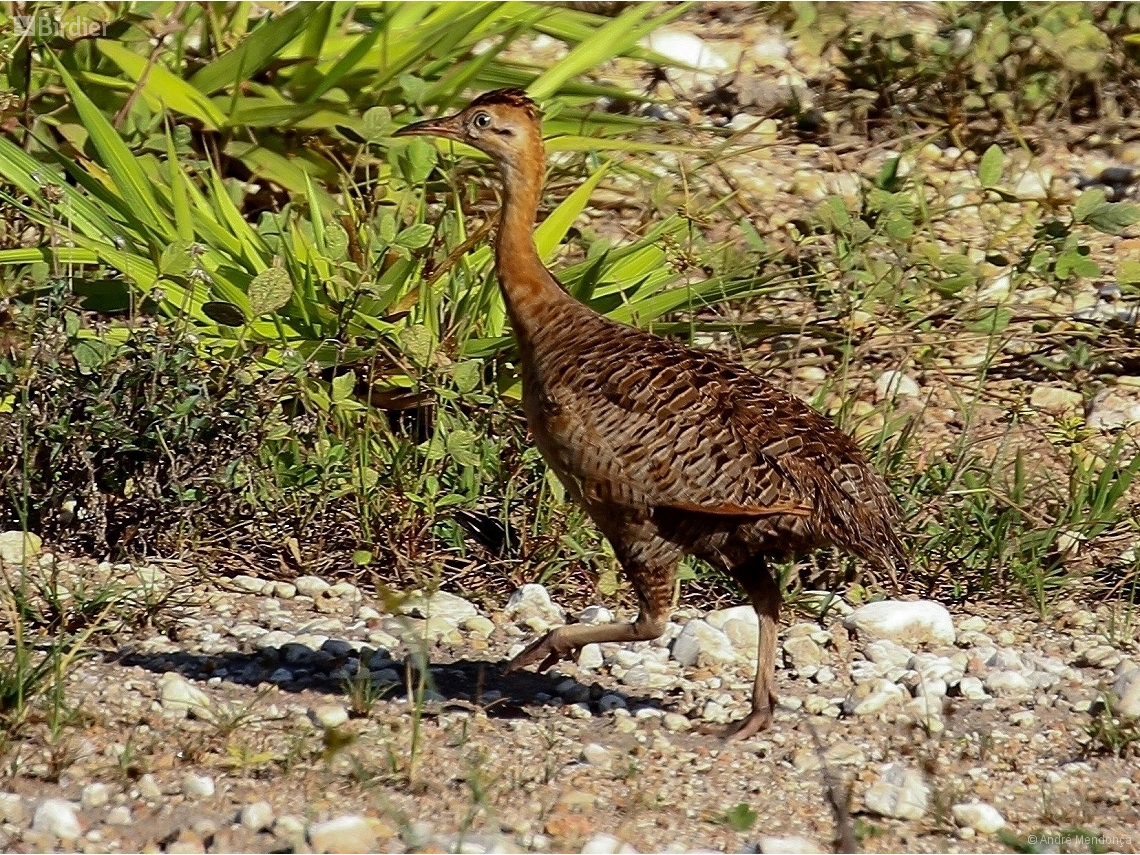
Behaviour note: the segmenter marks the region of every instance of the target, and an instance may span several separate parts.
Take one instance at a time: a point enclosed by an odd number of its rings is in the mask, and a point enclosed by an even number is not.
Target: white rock
[[[756,852],[762,855],[796,855],[800,853],[804,855],[817,855],[823,851],[814,843],[800,836],[780,837],[764,835],[758,838],[755,844]]]
[[[904,372],[895,370],[887,370],[882,373],[876,381],[875,388],[875,394],[876,400],[887,400],[899,397],[919,397],[921,393],[920,389],[916,381]]]
[[[984,685],[990,694],[999,697],[1021,697],[1029,694],[1030,688],[1025,677],[1015,671],[1005,671],[997,670],[991,672],[985,677]]]
[[[589,764],[604,769],[608,769],[612,764],[612,759],[609,750],[597,743],[587,743],[582,750],[582,759]]]
[[[1110,387],[1099,391],[1089,404],[1086,419],[1088,426],[1100,430],[1113,430],[1140,422],[1140,398],[1133,394],[1126,394],[1118,389]]]
[[[247,575],[237,575],[231,580],[233,585],[240,590],[250,593],[260,594],[267,586],[271,588],[275,583]]]
[[[671,657],[685,666],[696,664],[722,664],[734,662],[737,657],[731,641],[723,632],[712,627],[702,620],[696,619],[688,622],[672,645]]]
[[[1042,385],[1036,385],[1031,393],[1030,405],[1035,409],[1057,414],[1061,414],[1078,411],[1083,408],[1083,397],[1080,393],[1073,390],[1057,387]]]
[[[331,586],[328,582],[315,576],[307,575],[296,578],[292,583],[298,594],[309,597],[315,600],[326,594],[330,590]]]
[[[902,704],[906,697],[906,693],[904,689],[891,681],[880,678],[873,682],[863,683],[855,687],[849,694],[843,705],[843,709],[847,714],[860,716],[877,714],[889,706]]]
[[[494,632],[495,628],[493,621],[486,617],[481,615],[475,615],[464,620],[461,624],[462,628],[467,631],[485,638],[490,636]]]
[[[604,661],[602,651],[600,645],[596,644],[587,644],[580,649],[577,661],[578,666],[584,669],[594,670],[601,667]]]
[[[617,853],[637,853],[636,849],[612,835],[604,833],[594,835],[588,839],[581,850],[582,855],[617,855]]]
[[[376,848],[378,841],[375,831],[365,817],[355,815],[339,817],[325,822],[313,824],[308,831],[309,843],[315,853],[364,853]]]
[[[101,808],[108,804],[110,799],[111,789],[107,784],[95,782],[87,785],[83,788],[81,796],[81,803],[84,808],[89,809]]]
[[[878,639],[866,645],[864,652],[868,660],[876,664],[903,668],[907,667],[913,656],[912,651],[889,639]]]
[[[883,638],[907,645],[927,643],[947,645],[954,643],[955,633],[952,619],[947,609],[937,602],[923,600],[915,601],[883,600],[859,607],[850,615],[844,619],[844,626],[848,629],[854,629],[861,636],[871,638]]]
[[[23,565],[25,561],[31,562],[40,554],[42,547],[42,542],[39,536],[33,533],[15,530],[0,532],[0,562],[15,565]]]
[[[188,714],[197,718],[208,719],[211,708],[210,696],[196,686],[190,683],[178,672],[166,672],[160,680],[160,703],[166,711],[180,712],[184,716]]]
[[[959,681],[958,686],[959,694],[964,698],[971,700],[984,700],[990,697],[985,690],[982,680],[973,676],[965,676]]]
[[[457,626],[467,620],[478,616],[478,610],[475,605],[463,598],[445,591],[436,591],[427,597],[421,590],[412,593],[400,607],[400,613],[421,618],[442,618]]]
[[[214,780],[212,777],[205,775],[199,775],[192,773],[187,773],[182,780],[182,790],[185,795],[200,798],[210,798],[215,794],[216,788]]]
[[[721,72],[729,67],[729,63],[699,37],[687,32],[664,29],[658,29],[641,41],[641,45],[648,48],[678,64],[690,66],[705,72]]]
[[[105,818],[105,824],[115,826],[124,826],[133,824],[133,819],[129,807],[125,805],[119,805],[110,809]]]
[[[725,625],[734,620],[739,620],[750,623],[758,629],[759,621],[755,610],[750,604],[711,611],[704,616],[703,620],[708,624],[716,629],[723,631]]]
[[[324,704],[312,709],[309,714],[312,721],[322,727],[328,729],[339,727],[348,721],[349,713],[344,706],[336,704]]]
[[[882,816],[895,818],[916,820],[922,818],[926,811],[929,797],[929,789],[919,771],[901,764],[891,763],[883,767],[877,780],[864,794],[864,802],[867,810]]]
[[[1112,692],[1117,697],[1112,709],[1114,713],[1124,718],[1140,718],[1140,668],[1134,668],[1120,673],[1113,685]]]
[[[971,828],[977,832],[985,834],[993,834],[1005,826],[1006,822],[1000,813],[991,805],[979,802],[972,802],[952,805],[952,814],[956,824],[963,827]]]
[[[672,712],[668,712],[662,718],[662,723],[665,729],[671,732],[681,732],[688,731],[692,725],[688,718],[678,713]]]
[[[1013,194],[1023,200],[1040,200],[1048,198],[1050,185],[1052,178],[1052,170],[1047,167],[1041,168],[1029,168],[1018,179],[1013,188]]]
[[[49,834],[62,840],[75,840],[83,833],[79,818],[74,805],[65,799],[55,798],[49,798],[40,803],[35,812],[32,825],[33,830]]]
[[[783,644],[784,657],[786,665],[791,668],[800,669],[810,666],[820,666],[824,661],[824,654],[821,648],[810,638],[803,636],[786,639]]]
[[[243,806],[240,816],[240,822],[243,827],[251,831],[256,832],[268,829],[274,824],[274,812],[270,804],[264,801],[260,801]]]
[[[530,583],[522,586],[512,594],[504,611],[507,617],[519,624],[536,617],[550,624],[561,624],[565,622],[565,614],[562,608],[553,602],[547,590],[543,585]]]
[[[583,609],[577,616],[577,622],[588,625],[595,625],[612,623],[614,619],[612,611],[605,607],[600,605],[591,605]]]
[[[0,792],[0,822],[4,822],[16,824],[23,824],[27,818],[27,811],[22,797],[14,793]]]

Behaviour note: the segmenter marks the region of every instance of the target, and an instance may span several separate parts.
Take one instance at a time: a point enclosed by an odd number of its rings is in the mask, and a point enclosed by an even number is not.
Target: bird
[[[495,269],[518,348],[523,408],[530,433],[546,462],[608,540],[637,598],[639,612],[632,622],[557,627],[529,645],[504,667],[507,673],[534,665],[542,672],[591,643],[648,641],[663,635],[671,612],[678,561],[688,553],[727,573],[740,585],[758,615],[757,667],[749,713],[726,729],[727,738],[743,739],[771,727],[776,700],[774,667],[782,592],[771,564],[832,545],[880,566],[897,583],[896,568],[905,565],[905,552],[897,531],[902,513],[888,485],[849,435],[797,397],[761,378],[738,361],[608,319],[571,296],[542,262],[532,238],[546,171],[540,108],[522,89],[500,89],[479,95],[458,113],[402,126],[394,136],[428,136],[464,143],[488,155],[500,173],[503,191],[499,225],[494,241]]]

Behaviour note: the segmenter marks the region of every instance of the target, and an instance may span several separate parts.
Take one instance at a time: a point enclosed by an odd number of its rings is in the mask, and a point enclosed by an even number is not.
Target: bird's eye
[[[491,117],[488,113],[480,112],[475,115],[472,121],[474,127],[481,129],[485,129],[489,127],[491,123]]]

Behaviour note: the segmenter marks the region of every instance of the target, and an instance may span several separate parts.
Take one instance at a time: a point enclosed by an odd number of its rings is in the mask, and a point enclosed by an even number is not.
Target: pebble
[[[664,714],[662,722],[665,729],[671,732],[683,732],[688,731],[691,727],[691,723],[688,718],[678,713],[672,712]]]
[[[309,714],[312,721],[322,727],[328,729],[339,727],[347,722],[349,717],[348,711],[344,706],[337,704],[325,704],[312,709]]]
[[[843,705],[843,709],[847,714],[859,716],[877,714],[889,706],[901,705],[906,697],[906,690],[889,680],[880,678],[873,682],[863,683],[855,687],[848,695]]]
[[[434,617],[442,618],[456,627],[468,620],[478,617],[478,610],[475,605],[463,598],[445,591],[436,591],[427,596],[421,591],[415,591],[400,605],[400,613],[425,619]]]
[[[84,808],[89,809],[94,809],[103,807],[109,803],[111,790],[108,784],[95,782],[88,784],[83,788],[81,796],[81,803]]]
[[[264,589],[268,586],[272,587],[273,583],[262,579],[246,575],[239,575],[232,578],[231,582],[237,588],[242,591],[255,594],[261,594]]]
[[[581,850],[582,855],[617,855],[617,853],[637,853],[636,849],[613,835],[603,833],[599,833],[592,836],[586,841]]]
[[[783,837],[769,836],[760,836],[754,846],[755,851],[764,855],[796,855],[800,853],[804,855],[817,855],[822,852],[818,845],[802,837],[796,836]]]
[[[924,600],[914,601],[884,600],[859,607],[843,620],[846,629],[853,629],[862,637],[889,639],[900,644],[954,644],[955,632],[952,619],[945,607],[938,603]]]
[[[582,759],[590,765],[604,769],[608,769],[612,764],[612,759],[609,750],[597,743],[587,743],[582,750]]]
[[[982,680],[973,676],[965,676],[958,682],[958,691],[961,696],[969,700],[984,700],[990,697],[985,690]]]
[[[595,625],[612,623],[614,619],[612,611],[605,607],[600,605],[592,605],[583,609],[577,616],[577,622],[588,625]]]
[[[929,790],[920,771],[898,763],[889,763],[882,768],[876,781],[864,794],[864,804],[868,810],[878,815],[892,818],[917,820],[922,818],[926,812],[929,798]]]
[[[199,718],[208,718],[211,708],[210,698],[205,692],[190,683],[178,672],[165,672],[160,679],[160,702],[165,710]]]
[[[984,685],[990,694],[999,697],[1022,697],[1029,694],[1030,688],[1027,679],[1016,671],[998,671],[992,671],[985,677]]]
[[[309,597],[316,600],[324,595],[330,590],[331,586],[328,582],[315,576],[306,575],[296,578],[292,583],[297,593],[303,596]]]
[[[1083,408],[1084,400],[1081,393],[1068,389],[1052,386],[1036,385],[1030,396],[1030,404],[1034,409],[1060,415],[1079,411]]]
[[[673,643],[671,650],[672,658],[684,666],[726,664],[736,661],[737,654],[729,638],[721,631],[711,626],[703,620],[695,619],[686,623],[680,634]]]
[[[13,565],[21,565],[41,554],[42,542],[40,537],[34,533],[15,530],[0,532],[0,562]]]
[[[27,819],[27,811],[22,797],[14,793],[0,792],[0,821],[15,824],[24,824]]]
[[[584,669],[592,670],[602,667],[604,660],[602,651],[600,645],[596,644],[587,644],[580,649],[577,661],[578,666]]]
[[[955,823],[960,826],[970,828],[979,833],[986,834],[993,834],[1005,826],[1006,822],[997,809],[988,804],[980,802],[971,802],[953,805],[951,810]]]
[[[537,618],[551,625],[565,623],[565,614],[563,609],[553,602],[546,588],[540,584],[531,583],[523,585],[512,594],[504,611],[508,619],[521,623]]]
[[[907,667],[914,654],[911,650],[889,639],[879,639],[869,643],[864,650],[866,657],[873,663],[903,668]]]
[[[274,823],[274,812],[270,804],[264,801],[259,801],[247,805],[242,808],[240,815],[240,822],[243,827],[254,832],[258,832],[271,828]]]
[[[785,662],[791,668],[800,669],[806,666],[821,665],[824,661],[824,654],[821,648],[809,637],[798,637],[785,640],[783,646]]]
[[[35,812],[32,824],[32,830],[45,833],[62,840],[69,841],[77,839],[82,833],[82,828],[75,806],[68,800],[57,798],[49,798],[40,803]]]
[[[185,795],[200,798],[210,798],[214,796],[215,792],[215,783],[213,778],[207,775],[198,775],[194,773],[187,773],[182,780],[182,789]]]
[[[904,372],[895,370],[889,370],[883,372],[875,382],[875,399],[880,401],[900,397],[919,397],[921,393],[920,389],[916,381]]]
[[[125,805],[118,805],[109,810],[104,820],[107,825],[116,826],[127,826],[133,824],[133,819],[130,809]]]
[[[1116,698],[1113,707],[1113,712],[1121,717],[1131,719],[1140,718],[1140,668],[1132,668],[1120,673],[1112,687],[1112,692]]]
[[[139,778],[138,785],[139,796],[143,799],[150,802],[160,802],[163,798],[163,792],[154,775],[150,773],[146,773]]]
[[[367,819],[358,815],[347,815],[311,825],[308,832],[309,843],[315,853],[364,853],[376,848],[378,842],[376,834]]]

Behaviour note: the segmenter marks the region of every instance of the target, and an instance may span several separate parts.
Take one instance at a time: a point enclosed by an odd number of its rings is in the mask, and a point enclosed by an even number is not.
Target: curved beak
[[[414,123],[403,127],[395,131],[393,136],[397,137],[404,136],[431,136],[442,137],[462,142],[462,127],[459,114],[448,116]]]

